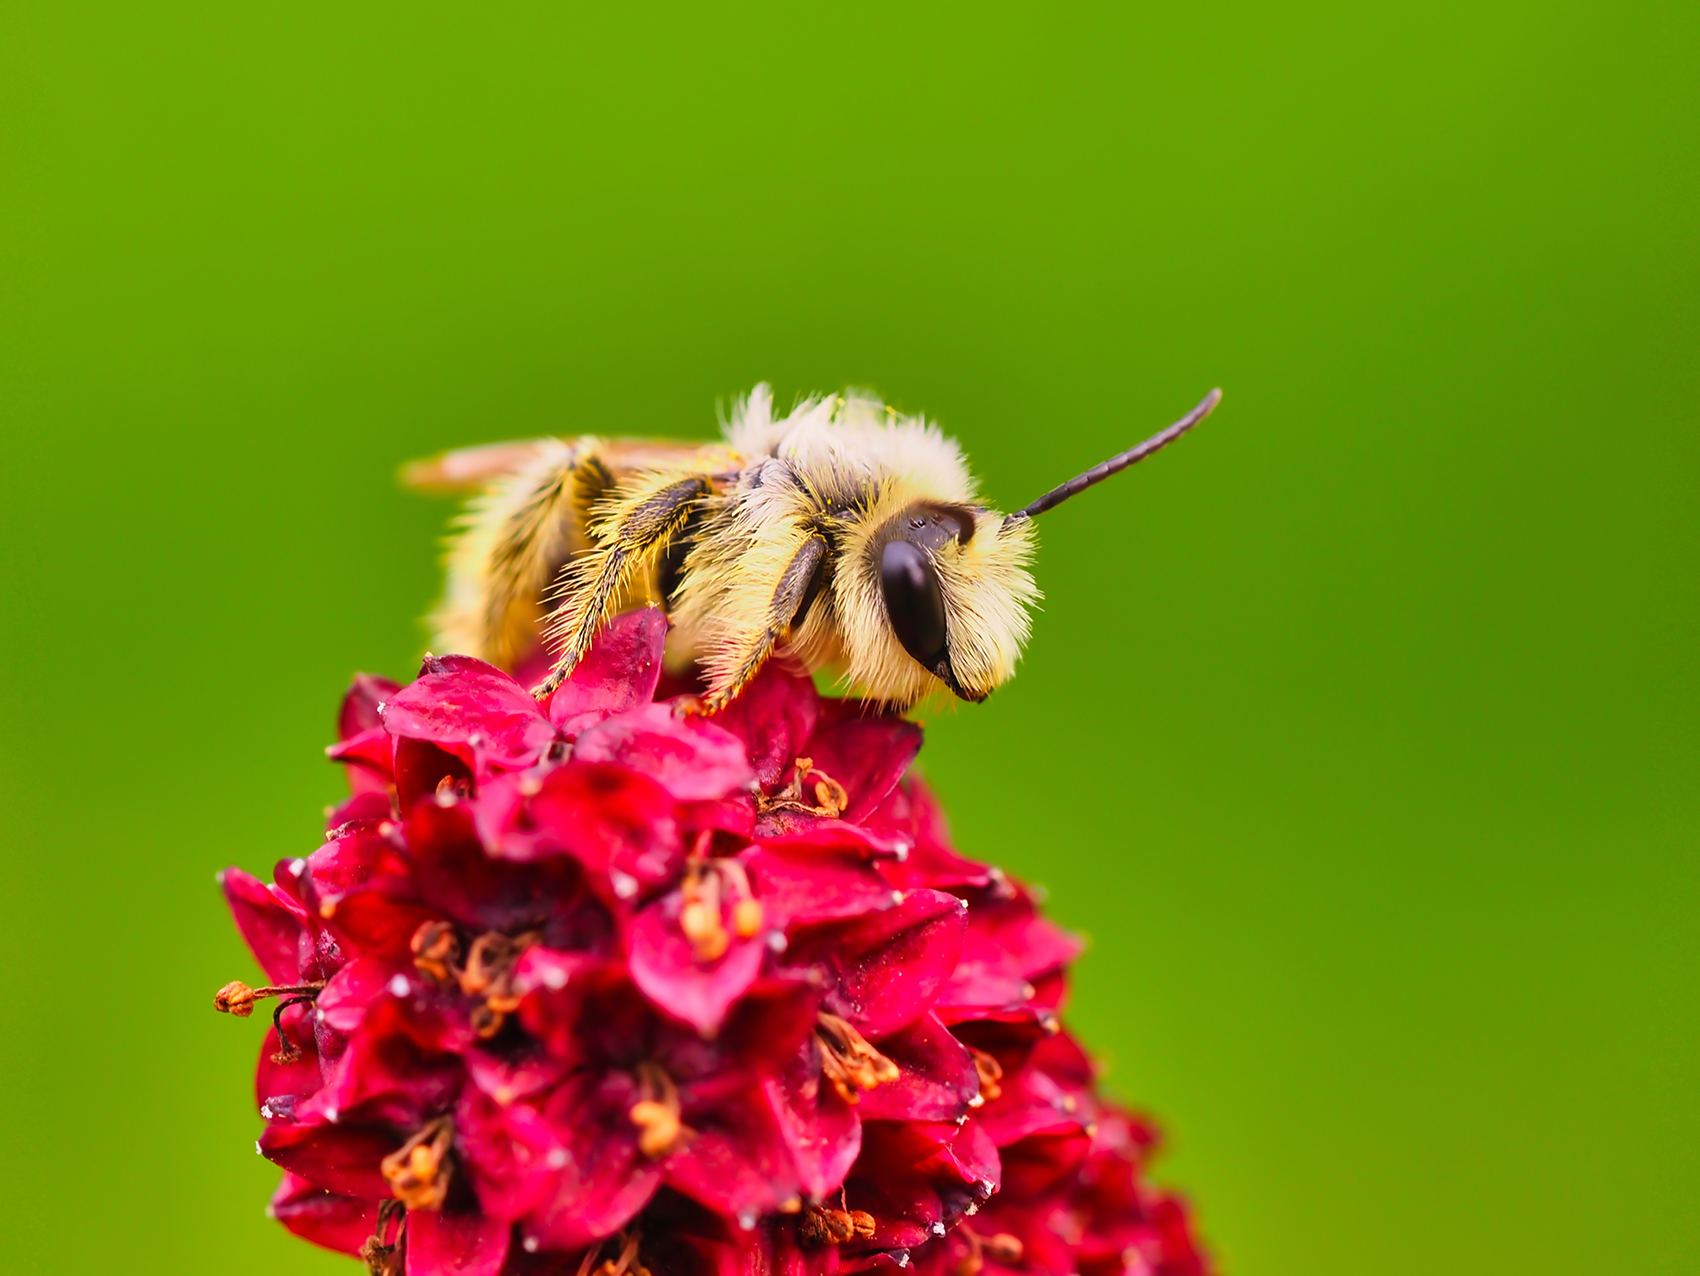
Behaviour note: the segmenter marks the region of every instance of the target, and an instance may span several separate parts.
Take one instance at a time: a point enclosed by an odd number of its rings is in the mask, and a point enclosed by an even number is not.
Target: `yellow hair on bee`
[[[745,668],[751,647],[773,625],[773,591],[823,508],[830,511],[838,542],[829,588],[830,608],[810,608],[788,634],[788,647],[807,668],[840,667],[845,681],[870,698],[908,706],[944,688],[944,683],[905,652],[887,618],[873,542],[885,525],[919,501],[976,507],[978,494],[958,446],[922,418],[891,413],[877,398],[853,392],[841,398],[805,400],[786,417],[775,421],[765,384],[740,405],[725,433],[733,450],[751,459],[738,486],[713,499],[674,613],[679,630],[694,635],[688,652],[700,659],[713,687],[725,687]],[[934,557],[947,613],[950,657],[961,685],[982,696],[1009,678],[1031,625],[1025,608],[1040,596],[1025,567],[1032,557],[1032,529],[1020,524],[1003,533],[1001,516],[980,510],[968,546],[949,545]]]
[[[613,492],[592,506],[588,526],[591,548],[570,560],[549,596],[560,603],[546,625],[545,636],[575,663],[588,649],[598,627],[615,606],[636,601],[657,601],[649,596],[648,580],[653,563],[683,526],[693,504],[709,489],[706,480],[666,470],[639,470],[624,477]]]
[[[465,511],[454,520],[448,545],[444,599],[430,617],[433,650],[465,653],[506,666],[535,644],[541,612],[537,602],[552,566],[585,547],[576,519],[564,516],[574,494],[566,482],[580,447],[557,438],[537,442],[534,453],[522,466],[501,477],[469,501]]]
[[[946,610],[949,659],[959,685],[978,699],[1009,679],[1032,627],[1028,609],[1043,597],[1027,568],[1034,551],[1031,525],[1021,523],[1005,529],[1003,515],[982,510],[976,514],[974,533],[965,547],[951,540],[932,555]],[[910,705],[943,688],[942,682],[908,655],[887,619],[873,543],[884,523],[905,511],[918,497],[930,497],[894,482],[880,501],[873,516],[850,532],[835,587],[847,661],[846,680],[876,698]]]

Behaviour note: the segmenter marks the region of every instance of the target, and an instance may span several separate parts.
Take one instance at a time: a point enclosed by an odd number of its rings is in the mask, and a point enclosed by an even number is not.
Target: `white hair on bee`
[[[829,480],[835,492],[892,474],[906,477],[937,499],[966,504],[974,499],[974,487],[959,446],[923,417],[898,414],[871,392],[852,389],[837,397],[806,397],[785,418],[773,419],[771,388],[762,382],[739,404],[725,430],[727,444],[736,452],[749,457],[778,457],[799,470]]]
[[[974,529],[966,544],[948,543],[933,559],[947,613],[950,661],[960,683],[979,698],[1009,678],[1030,631],[1028,608],[1042,596],[1027,569],[1034,550],[1031,529],[1022,524],[1003,530],[1004,516],[980,509],[978,491],[960,447],[923,417],[899,414],[865,391],[804,400],[785,417],[774,420],[770,389],[763,383],[738,405],[725,429],[728,445],[741,455],[767,458],[752,464],[743,483],[720,499],[678,603],[678,627],[698,634],[689,654],[699,656],[711,681],[730,674],[738,649],[730,639],[759,625],[767,595],[743,584],[775,579],[809,533],[775,537],[774,527],[796,527],[821,505],[841,511],[841,540],[830,582],[832,610],[810,608],[790,635],[789,648],[808,668],[841,667],[843,681],[873,699],[907,706],[945,689],[944,683],[907,653],[887,618],[874,543],[886,527],[919,502],[973,509]]]

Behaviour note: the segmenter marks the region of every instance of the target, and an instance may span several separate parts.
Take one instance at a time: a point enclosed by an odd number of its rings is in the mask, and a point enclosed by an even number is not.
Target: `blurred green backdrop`
[[[16,0],[0,9],[0,523],[6,995],[0,998],[0,1267],[15,1273],[351,1272],[267,1223],[248,1084],[260,1031],[213,1015],[211,990],[250,971],[211,880],[228,861],[259,869],[311,845],[340,780],[319,754],[352,671],[411,672],[446,508],[395,489],[396,463],[445,446],[548,431],[708,434],[718,403],[768,377],[780,396],[866,384],[955,431],[1006,508],[1165,423],[1219,382],[1226,406],[1184,445],[1042,524],[1043,611],[1022,677],[986,705],[936,720],[924,755],[966,849],[1050,885],[1055,914],[1094,937],[1071,1012],[1123,1094],[1160,1112],[1174,1137],[1165,1175],[1191,1192],[1227,1271],[1242,1274],[1694,1272],[1700,1135],[1696,835],[1697,13],[1691,4],[1484,3],[872,8],[836,14],[333,4],[97,6]]]

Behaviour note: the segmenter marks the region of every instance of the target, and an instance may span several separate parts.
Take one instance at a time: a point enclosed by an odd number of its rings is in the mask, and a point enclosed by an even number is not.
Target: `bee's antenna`
[[[1046,493],[1022,509],[1007,516],[1003,524],[1004,528],[1035,517],[1050,510],[1089,487],[1137,463],[1171,443],[1203,420],[1220,403],[1223,391],[1218,388],[1211,390],[1198,405],[1175,423],[1132,448],[1105,461]]]

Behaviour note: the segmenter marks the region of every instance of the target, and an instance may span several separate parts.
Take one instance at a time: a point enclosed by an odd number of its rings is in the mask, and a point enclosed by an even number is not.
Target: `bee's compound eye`
[[[906,651],[919,663],[930,671],[934,670],[946,652],[946,615],[939,582],[932,563],[924,551],[903,539],[892,539],[883,547],[880,560],[881,589],[892,628]]]

